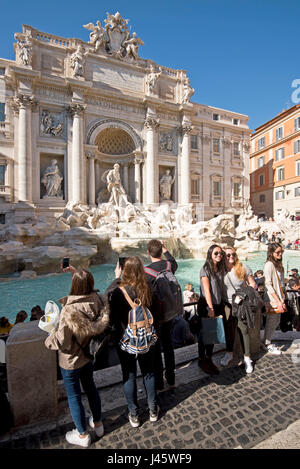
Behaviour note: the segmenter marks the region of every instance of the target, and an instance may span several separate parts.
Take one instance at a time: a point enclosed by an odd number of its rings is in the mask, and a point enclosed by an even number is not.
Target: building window
[[[260,168],[264,166],[265,162],[265,157],[264,155],[258,158],[258,168]]]
[[[220,139],[218,139],[214,138],[213,141],[213,153],[216,154],[220,154]]]
[[[277,181],[281,181],[284,180],[284,167],[279,167],[281,168],[277,168]]]
[[[296,176],[300,176],[300,160],[297,160],[296,163]]]
[[[275,194],[275,198],[276,200],[280,200],[285,198],[285,194],[283,190],[281,191],[277,191]]]
[[[239,143],[240,142],[234,142],[233,145],[233,152],[234,156],[240,156]]]
[[[284,147],[280,148],[275,151],[275,160],[278,161],[284,159]]]
[[[261,194],[259,198],[259,202],[262,203],[266,202],[265,201],[265,194]]]
[[[300,196],[300,187],[296,187],[295,190],[295,195],[294,193],[295,197],[296,197]]]
[[[5,224],[6,220],[5,221],[5,217],[6,219],[5,214],[0,214],[0,224]]]
[[[264,184],[264,174],[260,174],[262,175],[259,175],[259,186],[263,186]]]
[[[220,114],[213,114],[213,120],[218,121],[220,116],[218,115]]]
[[[0,121],[3,122],[5,121],[5,103],[0,103]]]
[[[258,142],[258,149],[260,149],[264,147],[265,147],[265,137],[263,137],[259,139]]]
[[[6,169],[5,165],[0,165],[0,186],[4,186],[5,184],[5,169]]]
[[[198,149],[198,140],[197,135],[191,135],[191,149]]]
[[[0,75],[5,75],[5,67],[0,67]]]
[[[213,181],[213,196],[216,197],[220,197],[221,195],[221,181]]]
[[[233,122],[234,125],[239,125],[239,119],[235,119],[234,117]]]
[[[276,140],[280,140],[279,139],[283,138],[283,127],[279,127],[281,128],[276,129]]]
[[[300,129],[300,117],[299,117],[295,119],[294,122],[294,130],[296,131]]]
[[[300,153],[300,140],[298,140],[294,142],[294,154],[299,153]]]
[[[233,188],[234,198],[240,198],[241,196],[241,183],[239,182],[234,182]]]
[[[199,195],[200,193],[200,182],[199,178],[195,179],[192,179],[191,182],[191,191],[192,195]]]

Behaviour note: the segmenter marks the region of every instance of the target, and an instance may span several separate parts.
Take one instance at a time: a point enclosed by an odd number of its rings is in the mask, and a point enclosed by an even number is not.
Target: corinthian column
[[[32,202],[32,147],[31,124],[31,108],[37,104],[33,97],[22,95],[17,96],[19,97],[14,98],[13,107],[16,112],[19,112],[18,137],[18,200],[21,201]]]
[[[156,202],[156,188],[157,186],[155,177],[156,171],[156,155],[155,138],[155,134],[157,130],[160,122],[156,119],[151,117],[147,117],[145,124],[147,131],[147,148],[146,171],[146,204],[152,204]]]
[[[73,124],[72,147],[72,169],[71,173],[72,177],[72,202],[79,203],[84,202],[83,179],[83,160],[84,156],[83,143],[83,113],[86,106],[80,104],[74,103],[69,107],[69,111],[73,116]]]
[[[181,187],[180,195],[181,193],[180,202],[181,204],[185,205],[190,203],[191,195],[190,169],[189,151],[190,141],[189,135],[192,129],[192,126],[188,124],[183,124],[179,129],[182,136],[181,155],[181,172],[180,189]]]
[[[135,201],[136,203],[140,203],[141,201],[141,175],[140,168],[141,160],[136,157],[135,156],[134,165],[134,171],[135,191]]]

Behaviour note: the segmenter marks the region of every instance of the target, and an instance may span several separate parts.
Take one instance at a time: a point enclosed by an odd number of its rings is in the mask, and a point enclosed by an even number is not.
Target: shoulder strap
[[[160,273],[148,267],[144,267],[144,269],[145,273],[146,273],[156,278],[158,275]]]
[[[122,292],[124,295],[127,301],[133,310],[136,306],[136,304],[132,301],[125,288],[123,287],[119,287]]]
[[[284,299],[285,299],[285,295],[283,291],[281,283],[276,267],[274,265],[276,275],[278,280],[279,284],[280,291],[283,298]]]
[[[229,272],[228,273],[228,277],[229,281],[235,292],[237,291],[232,282],[230,276],[231,271]]]

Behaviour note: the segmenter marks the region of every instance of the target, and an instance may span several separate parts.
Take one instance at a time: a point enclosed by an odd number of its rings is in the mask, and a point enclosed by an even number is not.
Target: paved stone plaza
[[[97,441],[93,433],[91,449],[226,449],[249,449],[256,446],[264,448],[280,447],[280,441],[285,441],[285,447],[300,448],[300,441],[297,437],[300,416],[299,397],[300,364],[294,364],[291,357],[290,342],[279,341],[283,354],[278,357],[261,354],[256,361],[254,373],[247,376],[243,367],[236,365],[222,370],[219,376],[209,377],[200,370],[197,364],[197,344],[176,351],[176,375],[177,385],[176,389],[158,394],[162,412],[158,422],[150,424],[146,410],[141,413],[141,428],[132,428],[128,422],[124,397],[119,377],[119,366],[96,372],[97,385],[102,381],[100,392],[103,406],[104,437]],[[56,422],[20,430],[11,434],[7,434],[0,438],[0,448],[52,449],[73,448],[65,441],[65,433],[73,427],[66,400],[61,397],[61,411],[66,410]],[[141,378],[138,379],[141,408],[146,408],[145,398]],[[218,364],[222,355],[221,346],[217,346],[214,361]],[[285,430],[292,424],[291,431]]]

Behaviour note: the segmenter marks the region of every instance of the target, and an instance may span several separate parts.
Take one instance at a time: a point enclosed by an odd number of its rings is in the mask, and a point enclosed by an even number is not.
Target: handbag
[[[282,311],[276,308],[275,308],[270,304],[267,305],[266,310],[267,314],[281,314],[286,312],[287,311]],[[278,274],[277,270],[275,269],[276,274],[279,284],[280,291],[283,298],[285,298],[285,295],[282,288],[280,280]],[[284,303],[286,304],[286,302],[284,299]]]
[[[201,328],[200,332],[203,344],[205,345],[212,344],[226,343],[225,336],[223,321],[223,316],[217,316],[212,318],[201,318]]]

